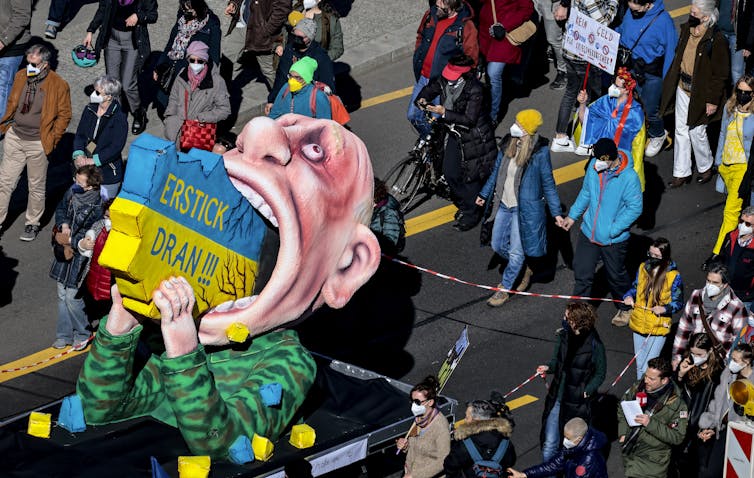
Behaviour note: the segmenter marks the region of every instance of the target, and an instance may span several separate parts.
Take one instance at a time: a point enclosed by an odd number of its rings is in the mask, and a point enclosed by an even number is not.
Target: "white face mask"
[[[733,373],[739,373],[746,366],[743,364],[741,364],[732,360],[731,361],[728,366],[729,370]]]
[[[510,133],[512,137],[519,138],[523,137],[526,134],[520,126],[516,123],[514,123],[510,128]]]
[[[563,439],[563,445],[566,449],[570,449],[576,447],[577,445],[578,444],[574,442],[565,437]]]
[[[42,72],[41,68],[36,67],[30,64],[27,64],[27,76],[29,77],[33,77],[38,75]]]
[[[705,363],[708,359],[708,354],[703,357],[692,355],[692,358],[694,366],[699,366]]]
[[[103,102],[104,101],[104,97],[100,95],[95,91],[93,91],[90,95],[90,101],[93,103],[99,104]]]
[[[616,98],[620,96],[621,94],[621,89],[614,84],[611,84],[608,89],[608,96],[611,97]]]
[[[426,412],[426,406],[424,405],[417,405],[416,403],[412,403],[411,407],[411,411],[414,416],[421,416],[425,414]]]
[[[303,8],[307,10],[312,8],[317,5],[318,1],[319,0],[304,0],[303,3]]]
[[[754,232],[754,228],[751,226],[747,226],[745,223],[741,222],[743,223],[739,223],[738,228],[740,235],[749,235],[753,233]]]
[[[595,169],[598,173],[607,170],[610,164],[606,161],[600,160],[596,160],[594,166]]]
[[[190,63],[189,66],[193,73],[196,74],[200,73],[205,67],[205,64],[197,63]]]
[[[722,288],[717,285],[709,283],[707,283],[705,287],[705,291],[706,291],[708,297],[714,297],[720,294],[722,290]]]
[[[104,218],[104,224],[105,228],[109,233],[110,229],[111,231],[112,223],[110,218]]]

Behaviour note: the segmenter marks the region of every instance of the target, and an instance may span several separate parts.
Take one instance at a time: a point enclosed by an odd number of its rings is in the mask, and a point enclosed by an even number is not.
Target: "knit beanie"
[[[296,30],[298,30],[306,36],[310,40],[314,40],[316,36],[317,32],[317,25],[314,20],[307,18],[299,20],[295,27]]]
[[[543,123],[543,119],[541,113],[534,109],[526,109],[517,113],[516,118],[517,123],[524,129],[527,134],[534,135]]]
[[[209,56],[208,54],[209,48],[204,42],[200,41],[194,41],[189,44],[186,50],[186,58],[193,56],[204,60],[208,60]]]
[[[301,20],[305,18],[304,14],[301,12],[297,10],[293,10],[288,16],[288,22],[291,27],[296,27],[296,26]]]
[[[291,66],[289,71],[298,73],[305,81],[308,84],[312,82],[313,76],[318,66],[318,64],[316,60],[310,57],[303,57]]]

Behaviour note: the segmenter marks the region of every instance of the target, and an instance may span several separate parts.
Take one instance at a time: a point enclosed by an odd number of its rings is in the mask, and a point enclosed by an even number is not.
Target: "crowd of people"
[[[443,126],[441,164],[435,165],[450,189],[450,198],[458,208],[454,228],[466,232],[490,216],[490,247],[505,261],[498,290],[486,301],[490,307],[500,307],[532,282],[533,259],[546,254],[548,226],[569,230],[581,219],[574,259],[574,296],[591,297],[596,266],[602,262],[617,310],[611,324],[632,329],[637,381],[623,394],[623,401],[638,401],[643,412],[629,417],[620,405],[615,413],[626,477],[720,476],[727,423],[746,419],[742,408],[733,406],[728,388],[734,381],[750,379],[754,354],[748,340],[754,333],[754,218],[751,147],[754,130],[754,81],[751,54],[754,44],[754,9],[751,2],[692,0],[689,15],[678,32],[662,0],[432,0],[418,27],[412,65],[415,82],[406,117],[420,135],[428,135],[436,123]],[[155,0],[101,0],[76,54],[81,62],[98,61],[103,51],[106,73],[95,79],[75,134],[71,162],[74,179],[54,213],[54,258],[49,275],[57,282],[59,315],[54,348],[84,349],[91,337],[83,295],[107,301],[109,274],[95,263],[109,230],[108,207],[120,189],[126,166],[123,155],[129,131],[136,136],[146,130],[148,105],[154,105],[164,125],[163,136],[183,152],[195,147],[221,152],[230,147],[218,125],[232,115],[228,79],[221,76],[222,31],[220,19],[203,0],[181,0],[167,44],[153,64],[146,63],[151,50],[149,27],[158,21]],[[595,327],[596,313],[585,301],[567,304],[552,359],[536,371],[552,377],[541,422],[542,465],[515,471],[514,420],[501,397],[471,402],[453,437],[437,403],[439,387],[430,376],[411,391],[412,433],[396,445],[406,453],[406,477],[473,476],[481,461],[514,477],[607,476],[604,453],[608,440],[600,425],[591,423],[593,405],[606,374],[605,348]],[[72,118],[70,85],[51,68],[52,50],[30,40],[31,4],[21,0],[0,0],[0,100],[3,159],[0,163],[0,231],[21,172],[27,170],[29,197],[21,241],[35,241],[44,211],[47,159],[58,145]],[[248,2],[230,1],[223,14],[247,29],[239,63],[252,66],[269,89],[265,113],[274,119],[288,113],[335,120],[338,103],[333,62],[343,54],[343,34],[338,14],[328,0],[263,0]],[[633,282],[625,265],[630,230],[643,211],[644,159],[673,147],[673,189],[691,182],[696,162],[696,183],[706,184],[719,174],[716,186],[727,195],[718,238],[704,265],[706,285],[684,298],[682,275],[672,258],[670,241],[658,237],[652,242]],[[553,141],[539,135],[544,115],[531,107],[519,111],[500,142],[495,137],[506,97],[505,72],[531,59],[537,30],[543,34],[555,68],[550,88],[562,92]],[[573,9],[620,33],[619,67],[613,78],[563,48],[564,23]],[[401,209],[383,182],[375,179],[375,212],[371,223],[384,250],[398,253],[406,241]],[[582,186],[574,203],[564,210],[553,176],[550,152],[589,156]],[[66,1],[52,0],[45,37],[56,38]],[[206,144],[194,142],[196,129],[209,130],[214,138]],[[721,125],[716,150],[707,133],[710,124]],[[665,117],[674,115],[673,134],[665,130]],[[664,354],[667,337],[673,334],[672,353]],[[673,314],[682,314],[674,333]]]

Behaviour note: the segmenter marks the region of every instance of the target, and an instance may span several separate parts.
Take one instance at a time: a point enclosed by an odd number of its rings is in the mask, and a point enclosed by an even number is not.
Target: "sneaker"
[[[56,39],[57,35],[57,27],[53,25],[47,24],[44,32],[44,36],[49,39]]]
[[[558,72],[554,80],[550,83],[549,88],[553,90],[564,90],[566,86],[567,82],[567,78],[565,72],[558,71]]]
[[[70,345],[70,342],[65,339],[61,338],[57,338],[53,343],[51,347],[55,349],[62,349]]]
[[[619,327],[622,327],[628,325],[631,314],[631,310],[619,310],[616,314],[611,321],[612,325]]]
[[[575,150],[574,143],[568,138],[556,138],[552,140],[551,148],[550,148],[552,152],[560,152],[573,153]]]
[[[21,235],[19,239],[22,241],[29,242],[35,240],[40,230],[40,227],[36,225],[26,225],[24,231]]]
[[[659,153],[663,146],[668,135],[668,131],[664,131],[663,135],[659,137],[655,137],[649,138],[645,150],[645,157],[653,157]]]
[[[486,302],[488,306],[493,307],[497,307],[501,306],[510,299],[510,295],[506,292],[502,291],[496,291]],[[502,288],[503,287],[501,283],[497,287]]]
[[[73,351],[81,351],[87,348],[89,344],[89,340],[87,339],[83,339],[85,340],[75,342],[73,343],[72,348]]]
[[[591,154],[591,147],[589,146],[581,145],[581,144],[574,150],[575,154],[582,156],[590,156]]]
[[[526,265],[525,270],[523,276],[517,288],[517,290],[522,291],[524,291],[529,287],[532,275],[533,275],[533,271],[527,266]]]

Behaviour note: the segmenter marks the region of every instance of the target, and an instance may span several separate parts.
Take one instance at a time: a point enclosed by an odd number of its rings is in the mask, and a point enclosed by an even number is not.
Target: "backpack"
[[[310,96],[310,108],[312,117],[316,117],[316,98],[317,90],[324,92],[327,97],[331,107],[331,114],[332,120],[344,125],[350,121],[350,115],[339,96],[333,94],[329,86],[319,81],[313,81],[314,88],[312,90]],[[287,85],[282,97],[285,98],[290,91]]]
[[[490,460],[484,460],[471,439],[467,438],[462,441],[474,463],[472,468],[476,477],[481,478],[498,478],[506,476],[506,471],[502,467],[501,462],[508,448],[509,440],[504,438],[500,443],[494,454]]]

